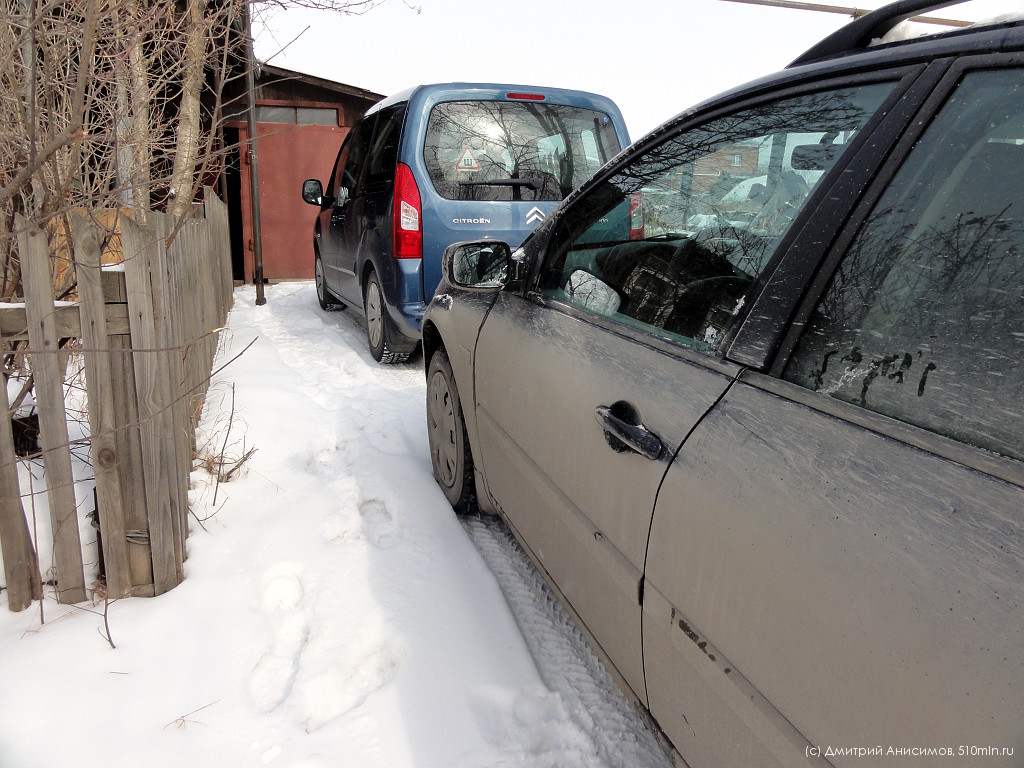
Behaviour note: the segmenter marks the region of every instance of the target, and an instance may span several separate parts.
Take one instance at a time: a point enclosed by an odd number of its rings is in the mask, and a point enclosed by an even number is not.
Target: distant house
[[[273,280],[313,278],[312,232],[317,210],[301,200],[301,184],[307,178],[318,178],[326,184],[339,148],[350,127],[383,95],[348,85],[264,64],[256,73],[256,122],[264,279]],[[226,160],[226,187],[232,227],[232,256],[234,279],[253,282],[253,226],[251,213],[250,178],[251,164],[247,148],[248,134],[244,82],[241,78],[225,91],[225,146],[234,148]]]
[[[734,178],[745,179],[757,173],[759,158],[759,145],[744,146],[745,142],[741,142],[724,150],[709,154],[699,159],[693,172],[693,191],[699,193],[710,189],[724,180]]]

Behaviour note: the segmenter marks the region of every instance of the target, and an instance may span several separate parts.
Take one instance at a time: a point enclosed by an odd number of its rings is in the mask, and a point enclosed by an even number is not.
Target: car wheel
[[[328,291],[325,282],[323,264],[319,253],[317,252],[315,256],[314,270],[315,274],[315,284],[318,303],[322,310],[327,311],[338,309],[344,309],[344,305],[337,301],[335,297]]]
[[[431,359],[427,376],[427,416],[428,436],[434,477],[457,514],[465,513],[474,509],[474,467],[458,390],[448,356],[443,349],[438,349]]]
[[[371,271],[368,278],[364,294],[364,306],[367,324],[367,331],[370,353],[376,361],[389,364],[406,362],[410,356],[410,352],[398,352],[394,350],[393,336],[396,332],[393,328],[390,318],[386,309],[384,299],[376,273]]]

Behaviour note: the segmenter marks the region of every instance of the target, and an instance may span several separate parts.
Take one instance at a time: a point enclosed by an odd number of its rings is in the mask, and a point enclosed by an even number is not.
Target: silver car
[[[849,46],[894,21],[889,7],[861,19],[785,71],[685,112],[623,153],[562,204],[520,249],[493,240],[456,244],[444,254],[444,279],[424,318],[423,340],[428,384],[427,416],[435,478],[455,508],[501,514],[622,683],[690,766],[1020,765],[1024,751],[1024,154],[1024,21],[1007,22],[867,49]],[[903,2],[900,15],[919,11],[928,2]]]

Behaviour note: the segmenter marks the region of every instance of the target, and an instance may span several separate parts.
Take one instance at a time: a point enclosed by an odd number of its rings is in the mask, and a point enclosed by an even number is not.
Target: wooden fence
[[[91,454],[108,597],[159,595],[182,582],[188,507],[188,485],[195,440],[195,428],[216,351],[219,330],[224,325],[233,295],[227,206],[206,189],[205,217],[184,221],[167,244],[177,222],[170,216],[148,212],[145,226],[122,216],[119,222],[123,261],[114,267],[101,266],[101,238],[88,216],[74,215],[72,224],[78,303],[55,306],[46,234],[21,218],[16,225],[25,297],[24,306],[0,306],[0,350],[10,350],[10,341],[26,341],[39,421],[39,437],[49,505],[58,600],[70,603],[87,599],[72,470],[59,339],[80,338],[86,380]],[[40,595],[40,576],[22,502],[26,489],[20,489],[10,418],[0,417],[0,535],[10,610],[22,610]],[[6,387],[1,387],[0,416],[9,413]]]

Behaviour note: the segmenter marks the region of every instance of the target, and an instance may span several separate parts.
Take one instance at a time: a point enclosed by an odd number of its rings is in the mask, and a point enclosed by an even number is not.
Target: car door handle
[[[651,460],[657,460],[662,455],[663,445],[659,437],[641,424],[631,424],[615,412],[636,412],[625,403],[617,403],[611,407],[599,406],[595,409],[595,416],[603,431],[608,444],[615,450],[621,452],[631,450]]]

